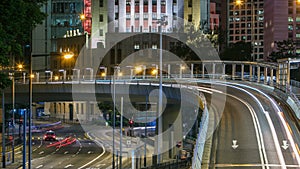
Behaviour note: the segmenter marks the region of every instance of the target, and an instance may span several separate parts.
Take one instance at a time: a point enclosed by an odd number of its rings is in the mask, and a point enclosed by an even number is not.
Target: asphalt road
[[[274,102],[267,96],[255,90],[249,89],[243,86],[238,86],[248,91],[241,91],[241,89],[228,87],[227,89],[226,104],[224,111],[220,113],[214,112],[216,117],[221,119],[214,133],[212,151],[210,163],[210,168],[279,168],[300,168],[299,159],[299,131],[297,128],[296,123],[290,116],[290,110],[285,107],[281,108],[278,102]],[[218,100],[214,99],[215,111],[223,111],[218,109]],[[209,102],[210,101],[209,96],[207,96]]]

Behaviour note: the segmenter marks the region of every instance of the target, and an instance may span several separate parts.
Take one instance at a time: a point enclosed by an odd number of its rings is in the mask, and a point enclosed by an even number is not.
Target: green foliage
[[[243,41],[239,41],[241,42],[237,42],[224,50],[220,55],[221,59],[224,60],[241,61],[251,61],[252,59],[251,55],[252,51],[252,46],[250,42],[247,43]]]
[[[220,40],[219,35],[221,32],[220,30],[214,31],[216,32],[210,31],[208,32],[210,33],[203,33],[203,30],[194,26],[195,25],[187,25],[185,26],[186,30],[185,29],[186,37],[186,42],[182,39],[180,39],[184,42],[179,42],[175,44],[175,45],[171,47],[170,51],[174,53],[182,59],[185,60],[199,60],[199,56],[201,56],[201,58],[209,59],[212,52],[212,50],[216,50],[218,51]]]
[[[0,19],[0,66],[1,70],[6,69],[9,64],[9,57],[12,56],[16,58],[21,58],[23,54],[22,53],[22,49],[25,44],[29,44],[31,39],[31,30],[38,24],[42,23],[46,15],[39,10],[46,1],[47,0],[1,0],[0,5],[1,16]],[[7,76],[4,72],[6,71],[1,71],[0,76],[0,88],[3,89],[9,84],[9,79],[8,81]]]
[[[290,58],[297,57],[296,53],[295,52],[295,47],[296,47],[295,43],[292,39],[288,39],[288,40],[279,41],[275,41],[276,46],[276,50],[272,52],[268,58],[269,62],[270,61],[276,62],[278,60],[276,59]]]

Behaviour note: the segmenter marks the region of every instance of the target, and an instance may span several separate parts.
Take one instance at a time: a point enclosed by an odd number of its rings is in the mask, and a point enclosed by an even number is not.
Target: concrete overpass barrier
[[[202,100],[205,106],[203,112],[203,114],[201,118],[199,133],[197,137],[196,144],[194,151],[192,163],[192,168],[201,168],[202,158],[203,156],[205,143],[208,129],[209,119],[209,113],[206,104],[205,98],[203,96]]]

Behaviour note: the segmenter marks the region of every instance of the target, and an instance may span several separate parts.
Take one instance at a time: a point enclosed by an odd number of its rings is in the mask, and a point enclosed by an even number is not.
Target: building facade
[[[252,61],[258,61],[264,59],[264,0],[246,0],[242,1],[238,0],[228,0],[227,3],[227,9],[223,8],[226,13],[227,11],[227,22],[226,29],[228,33],[227,36],[227,45],[231,46],[230,45],[237,42],[242,41],[251,43],[253,48],[252,55]]]
[[[265,57],[269,56],[272,52],[276,50],[276,46],[275,41],[281,41],[291,39],[295,42],[296,46],[295,53],[300,54],[300,0],[288,0],[284,1],[276,0],[266,0],[265,3],[265,44],[264,43],[265,51]]]
[[[47,14],[47,16],[42,24],[37,26],[33,31],[32,36],[32,52],[33,60],[32,58],[33,71],[39,71],[46,70],[50,68],[50,52],[57,52],[57,44],[56,39],[59,38],[81,35],[83,34],[83,25],[80,16],[83,12],[84,6],[84,2],[81,0],[48,0],[43,6],[41,10]]]

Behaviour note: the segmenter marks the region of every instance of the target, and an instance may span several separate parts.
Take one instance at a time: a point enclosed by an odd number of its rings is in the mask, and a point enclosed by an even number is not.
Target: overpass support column
[[[253,71],[252,73],[253,69],[253,65],[250,65],[249,68],[249,81],[252,81],[253,79]]]
[[[213,77],[214,80],[215,78],[216,69],[215,71],[216,64],[214,62],[212,66],[213,66],[212,70],[213,69],[212,71]]]
[[[258,64],[257,69],[257,81],[259,84],[260,80],[260,66]]]
[[[191,64],[191,78],[193,78],[194,65],[195,64]]]
[[[241,80],[244,80],[244,64],[241,64]]]
[[[171,69],[171,65],[169,63],[168,65],[168,76],[166,77],[170,78],[171,74],[171,71],[170,73]]]
[[[268,71],[268,67],[264,67],[264,84],[267,84],[268,82],[267,75]]]
[[[183,68],[181,63],[179,66],[180,66],[179,70],[180,70],[179,74],[179,78],[182,78],[182,72]]]
[[[232,64],[232,80],[235,80],[236,70],[236,64]]]
[[[91,68],[90,71],[90,79],[91,81],[94,80],[93,75],[93,68]]]
[[[204,78],[205,72],[205,65],[206,64],[202,63],[202,78]]]
[[[273,86],[273,75],[274,77],[273,70],[274,72],[273,68],[271,68],[270,73],[270,85]]]
[[[224,63],[221,65],[223,66],[222,69],[222,74],[225,75],[226,71],[225,73],[226,64]]]
[[[39,72],[36,72],[36,82],[39,82]]]

